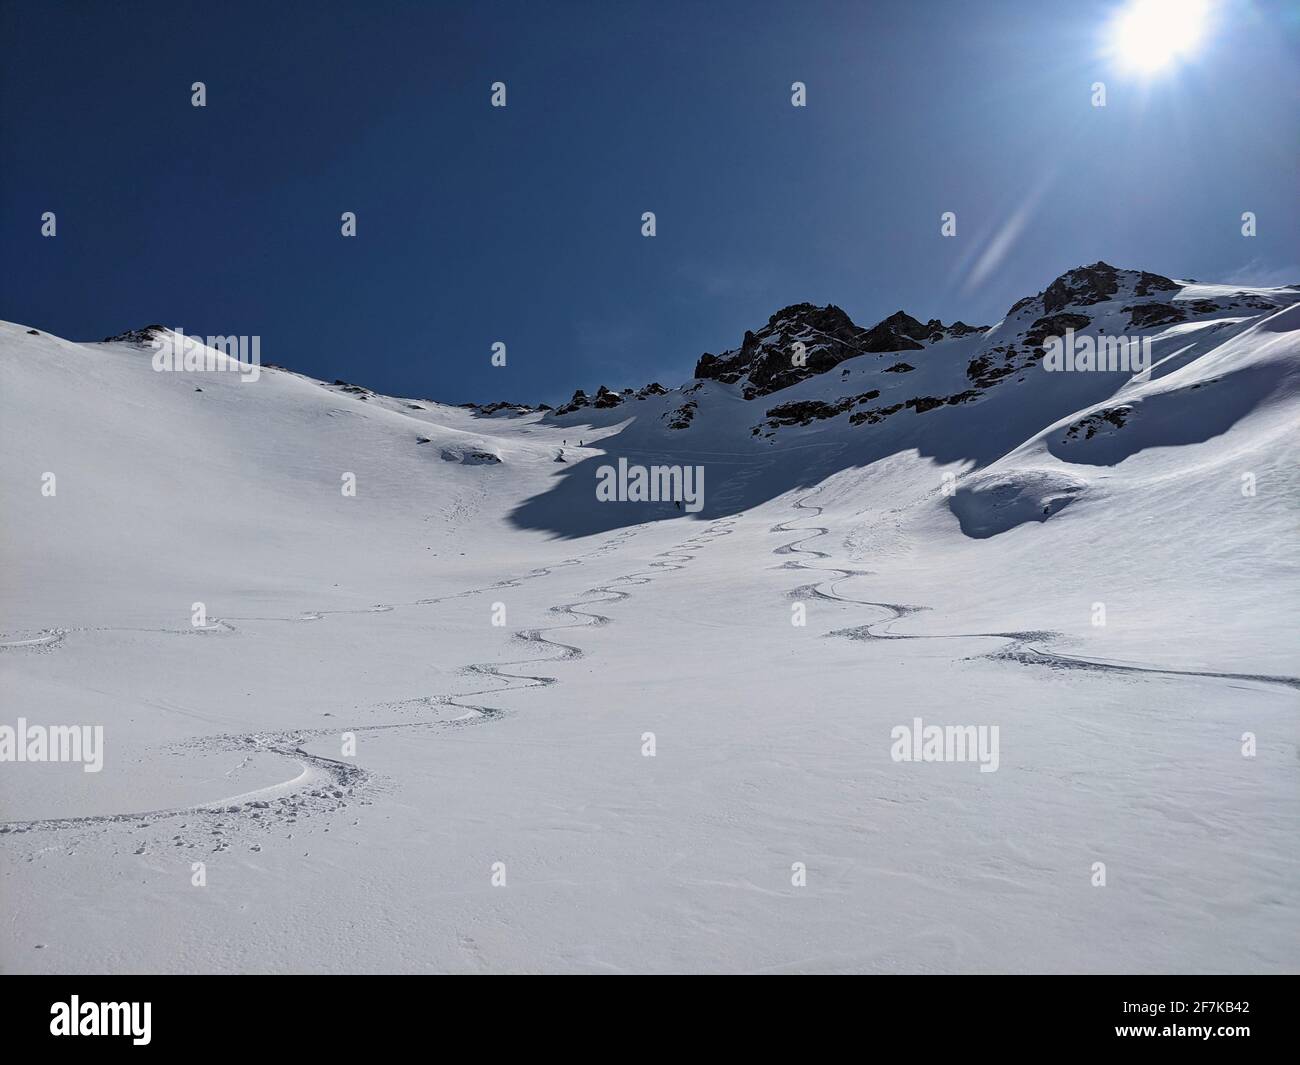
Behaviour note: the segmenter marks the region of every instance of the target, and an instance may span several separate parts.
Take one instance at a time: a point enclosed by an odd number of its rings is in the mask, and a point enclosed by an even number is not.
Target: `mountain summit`
[[[694,377],[729,384],[741,382],[743,398],[752,399],[779,391],[809,377],[824,373],[846,360],[863,354],[922,349],[940,340],[985,331],[989,327],[974,327],[958,322],[946,327],[937,318],[924,323],[900,310],[869,329],[858,327],[842,309],[832,304],[821,308],[811,302],[791,305],[773,314],[765,327],[756,332],[746,331],[740,347],[717,355],[705,352],[697,362]]]

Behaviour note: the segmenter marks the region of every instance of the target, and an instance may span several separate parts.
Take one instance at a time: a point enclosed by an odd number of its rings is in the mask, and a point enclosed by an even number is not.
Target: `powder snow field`
[[[1250,290],[1260,305],[1152,328],[1158,365],[1119,384],[1025,369],[970,401],[853,426],[845,415],[751,433],[773,404],[881,391],[877,405],[962,391],[967,364],[1020,326],[1013,314],[989,333],[943,339],[920,352],[861,356],[756,400],[716,380],[566,415],[482,413],[264,370],[256,383],[232,373],[155,373],[141,343],[78,344],[0,323],[0,497],[4,504],[0,601],[0,722],[103,725],[105,766],[0,762],[0,969],[6,972],[482,971],[1275,972],[1300,968],[1300,667],[1296,653],[1296,475],[1300,330],[1295,290]],[[696,516],[666,504],[596,503],[595,468],[616,459],[703,464],[707,506]],[[923,723],[999,727],[999,764],[893,761],[892,729]],[[1185,285],[1175,301],[1228,297],[1244,290]],[[1102,302],[1092,323],[1115,333],[1127,318]],[[687,401],[697,403],[688,429],[666,427]],[[1088,416],[1125,406],[1125,425]]]

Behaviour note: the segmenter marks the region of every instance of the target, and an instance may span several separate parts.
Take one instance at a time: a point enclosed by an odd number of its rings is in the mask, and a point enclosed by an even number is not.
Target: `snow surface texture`
[[[1182,284],[1098,265],[1066,275],[988,330],[894,317],[867,331],[809,304],[789,308],[682,388],[584,394],[560,413],[519,407],[457,408],[265,368],[255,383],[231,373],[153,372],[147,332],[87,345],[0,323],[0,434],[5,556],[0,645],[6,724],[102,724],[105,765],[0,763],[0,968],[7,972],[248,971],[1293,971],[1300,966],[1300,685],[1295,646],[1299,291]],[[1151,336],[1156,365],[1141,374],[1046,373],[1037,354],[1046,319],[1063,314],[1079,333]],[[618,460],[705,467],[704,509],[689,515],[670,503],[596,502],[595,468]],[[999,726],[1000,763],[893,761],[891,729],[925,724]],[[793,373],[781,353],[801,337],[814,355]]]

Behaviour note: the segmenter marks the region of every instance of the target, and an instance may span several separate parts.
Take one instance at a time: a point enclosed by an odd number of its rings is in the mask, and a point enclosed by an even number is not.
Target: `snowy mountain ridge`
[[[1143,270],[1120,269],[1101,261],[1065,272],[1037,294],[1018,300],[996,326],[971,326],[959,320],[946,327],[938,318],[924,323],[900,310],[867,329],[858,326],[835,305],[795,304],[774,313],[762,330],[746,332],[740,347],[715,355],[706,351],[696,363],[695,380],[673,391],[691,395],[701,380],[736,386],[744,400],[764,399],[864,355],[899,355],[880,368],[885,373],[907,374],[916,369],[902,354],[931,351],[945,341],[976,338],[965,368],[966,387],[940,398],[916,394],[896,404],[857,410],[848,420],[853,424],[876,423],[906,408],[922,413],[939,405],[970,402],[1004,379],[1022,374],[1044,359],[1044,342],[1067,331],[1089,336],[1120,333],[1150,334],[1156,327],[1241,317],[1279,309],[1300,298],[1300,288],[1265,289],[1185,283]],[[829,418],[860,408],[877,396],[841,390],[839,395],[783,409],[767,410],[771,428]],[[581,390],[555,414],[564,416],[585,408],[611,409],[630,399],[643,399],[645,391],[613,393],[602,385],[594,402]],[[950,358],[957,349],[950,344],[934,353]],[[687,428],[693,419],[693,409],[683,418],[675,428]]]
[[[462,467],[507,465],[523,473],[544,463],[546,480],[513,504],[512,519],[527,527],[582,534],[634,522],[678,516],[671,504],[591,507],[593,460],[658,456],[670,464],[725,455],[758,463],[763,473],[711,479],[705,517],[752,507],[790,488],[911,451],[931,459],[955,479],[943,501],[970,536],[996,535],[1026,520],[1044,521],[1086,495],[1096,475],[1079,475],[1152,447],[1197,442],[1220,434],[1249,412],[1295,393],[1294,329],[1264,325],[1300,299],[1300,289],[1208,285],[1097,263],[1069,271],[1015,305],[993,327],[919,320],[900,311],[863,330],[838,307],[798,303],[782,309],[732,350],[700,356],[694,379],[675,389],[652,383],[637,390],[582,392],[555,410],[509,402],[451,407],[433,400],[388,397],[340,379],[329,384],[267,364],[266,374],[325,392],[376,412],[409,446]],[[1062,335],[1102,344],[1120,337],[1140,342],[1153,364],[1124,372],[1055,372],[1046,350]],[[134,353],[177,346],[176,334],[157,325],[122,333],[79,350]],[[1004,480],[988,478],[1036,448],[1047,452],[1052,470]],[[207,364],[223,365],[225,354],[207,351]],[[576,445],[600,441],[600,455]],[[553,444],[539,453],[535,443],[544,437]],[[195,393],[212,385],[196,378]]]
[[[1222,339],[1224,329],[1239,326],[1300,299],[1300,287],[1256,288],[1182,282],[1143,270],[1117,268],[1101,261],[1065,272],[1037,294],[1018,300],[995,326],[972,326],[962,322],[922,321],[900,310],[868,328],[859,327],[839,306],[798,303],[778,310],[758,331],[747,331],[738,348],[699,356],[692,381],[667,389],[657,382],[616,392],[603,385],[590,395],[580,388],[559,408],[506,401],[461,406],[478,417],[543,415],[548,423],[561,424],[592,419],[597,425],[654,410],[665,429],[682,432],[694,426],[702,398],[717,394],[736,395],[763,411],[748,428],[751,435],[772,438],[780,429],[840,418],[850,426],[873,426],[907,411],[921,414],[941,406],[974,403],[1003,383],[1019,383],[1044,360],[1046,343],[1067,333],[1092,339],[1120,335],[1169,341],[1204,330]],[[148,347],[175,336],[166,326],[152,325],[104,338],[103,342]],[[367,387],[336,379],[331,386],[366,401],[377,395]],[[797,387],[814,380],[815,399]]]

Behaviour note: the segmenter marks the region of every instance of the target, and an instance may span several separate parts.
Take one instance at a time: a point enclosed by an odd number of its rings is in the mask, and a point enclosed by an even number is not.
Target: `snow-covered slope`
[[[233,372],[154,372],[147,343],[78,344],[0,324],[4,409],[3,489],[9,508],[11,545],[22,544],[23,580],[7,589],[39,624],[52,623],[50,587],[125,586],[137,597],[154,595],[173,603],[179,584],[199,595],[209,579],[245,573],[247,590],[270,597],[318,584],[324,558],[333,559],[331,587],[380,589],[435,578],[442,553],[474,543],[474,529],[499,522],[504,500],[528,493],[551,471],[554,450],[523,436],[505,440],[461,411],[393,400],[264,367],[255,382]],[[55,474],[55,497],[41,497],[42,474]],[[345,473],[356,476],[356,496],[343,495]],[[495,465],[476,467],[475,454],[501,460]]]
[[[0,639],[1,721],[103,726],[104,766],[0,762],[0,889],[14,918],[0,926],[0,967],[7,971],[248,970],[1293,970],[1300,961],[1295,613],[1296,426],[1300,421],[1300,291],[1193,284],[1097,264],[1065,274],[987,329],[894,315],[864,330],[836,308],[793,304],[726,353],[704,356],[687,385],[581,395],[556,411],[513,404],[464,409],[263,366],[256,382],[232,372],[155,372],[154,356],[178,341],[156,327],[87,345],[0,323],[0,497],[4,504]],[[914,720],[1000,727],[1000,767],[894,761],[891,731]],[[598,502],[596,469],[618,461],[703,466],[703,510],[688,514],[670,502]],[[1082,337],[1149,337],[1153,364],[1139,373],[1048,372],[1047,341],[1067,329]]]

